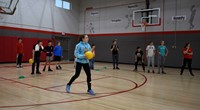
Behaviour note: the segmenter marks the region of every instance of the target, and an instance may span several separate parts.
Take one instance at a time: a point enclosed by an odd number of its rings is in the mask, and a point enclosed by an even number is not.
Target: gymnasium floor
[[[200,71],[194,70],[195,77],[190,76],[187,69],[181,77],[179,74],[179,69],[166,68],[167,74],[159,74],[145,73],[141,71],[137,72],[133,72],[133,65],[120,65],[120,70],[112,70],[112,64],[108,63],[95,63],[95,67],[97,70],[92,70],[92,85],[93,89],[96,93],[95,97],[86,94],[87,89],[85,73],[82,70],[80,77],[72,84],[71,89],[71,93],[65,93],[65,86],[66,84],[74,73],[74,67],[73,63],[65,63],[62,70],[55,70],[55,66],[52,66],[55,72],[46,72],[40,75],[30,75],[31,69],[30,64],[24,64],[24,69],[16,69],[14,64],[0,64],[0,109],[3,110],[200,110]],[[22,79],[17,78],[22,75],[26,77]],[[139,70],[142,70],[140,66],[139,65]],[[43,66],[42,64],[41,69],[42,71]]]

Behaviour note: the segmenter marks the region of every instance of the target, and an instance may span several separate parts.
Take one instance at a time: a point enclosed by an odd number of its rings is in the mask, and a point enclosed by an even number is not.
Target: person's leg
[[[58,65],[59,65],[59,69],[62,69],[61,65],[60,67],[61,62],[60,64],[61,60],[61,56],[59,56],[59,60]]]
[[[164,74],[166,74],[164,71],[165,58],[165,56],[162,56],[161,59],[162,72]]]
[[[48,56],[46,56],[46,59],[45,64],[43,70],[44,71],[45,71],[47,63],[48,63]]]
[[[148,55],[147,60],[148,74],[150,71],[150,57]]]
[[[180,75],[182,75],[186,65],[187,61],[184,57],[183,61],[180,73]]]
[[[112,54],[112,58],[113,62],[112,61],[113,65],[113,69],[115,69],[115,56],[116,55]]]
[[[192,76],[194,76],[193,72],[192,71],[191,65],[192,63],[192,59],[188,59],[188,65],[189,71]]]
[[[89,64],[83,64],[83,68],[86,74],[87,78],[88,90],[91,90],[91,72],[89,66]]]
[[[37,57],[36,60],[36,72],[37,74],[41,74],[39,70],[40,64],[40,57]]]
[[[82,65],[81,63],[76,62],[76,66],[75,75],[72,77],[67,85],[71,85],[74,81],[75,80],[79,77],[81,71]]]
[[[18,64],[21,68],[22,67],[21,62],[22,64],[22,56],[24,55],[20,54],[19,55],[18,60]]]
[[[162,56],[158,55],[158,74],[160,74],[160,69],[161,57]]]
[[[53,71],[50,67],[52,59],[52,56],[49,56],[48,65],[48,71]]]
[[[93,95],[95,95],[94,91],[91,89],[91,73],[90,69],[89,64],[83,64],[83,67],[87,77],[87,79],[88,91],[87,89],[88,94]]]
[[[66,88],[66,92],[70,93],[68,92],[70,92],[70,87],[73,82],[79,77],[81,71],[82,65],[81,63],[76,62],[76,68],[75,73],[68,83],[67,82]]]
[[[155,73],[154,68],[154,56],[152,56],[151,58],[152,66],[152,70],[153,68],[152,72]]]
[[[143,70],[145,73],[145,65],[143,61],[142,64]]]
[[[116,57],[116,69],[119,69],[118,65],[119,59],[119,54],[117,54]]]
[[[36,58],[32,59],[35,61],[32,63],[32,70],[31,74],[34,74],[35,68]]]
[[[95,58],[91,59],[91,64],[90,68],[93,69],[94,69],[94,59]]]
[[[135,63],[135,70],[137,71],[138,60],[139,60],[138,58],[137,61]]]

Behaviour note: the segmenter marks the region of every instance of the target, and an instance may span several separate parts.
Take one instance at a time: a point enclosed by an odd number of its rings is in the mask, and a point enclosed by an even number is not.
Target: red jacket
[[[189,47],[188,53],[184,54],[184,51],[188,50],[186,49],[188,48],[184,48],[182,49],[183,55],[183,57],[187,59],[192,59],[192,55],[188,54],[189,53],[193,53],[193,50],[190,48]]]
[[[23,54],[24,52],[23,47],[23,43],[17,43],[16,45],[17,49],[16,53],[17,51],[17,54]]]

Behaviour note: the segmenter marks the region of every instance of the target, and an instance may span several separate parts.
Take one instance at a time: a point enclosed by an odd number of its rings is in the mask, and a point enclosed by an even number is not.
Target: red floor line
[[[134,87],[128,90],[120,91],[115,93],[109,94],[98,96],[92,96],[88,98],[79,99],[71,100],[62,101],[52,102],[47,103],[35,104],[20,105],[3,106],[0,106],[0,108],[6,108],[21,107],[36,106],[46,105],[55,104],[65,103],[74,102],[82,101],[87,100],[96,99],[100,98],[114,95],[122,93],[128,92],[135,89],[140,87],[144,85],[147,81],[147,80],[146,76],[140,73],[138,73],[144,77],[144,81],[143,83],[139,85],[133,81],[128,79],[122,78],[123,79],[128,80],[126,81],[130,81],[136,86],[132,86]],[[8,79],[5,78],[1,78],[6,80]],[[119,77],[115,77],[117,78],[121,79]],[[9,79],[7,80],[12,81],[14,80],[10,80]]]

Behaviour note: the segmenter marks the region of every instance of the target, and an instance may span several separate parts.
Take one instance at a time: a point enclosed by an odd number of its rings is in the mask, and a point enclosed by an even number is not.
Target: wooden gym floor
[[[55,65],[51,65],[55,72],[42,72],[43,65],[40,66],[40,69],[43,74],[39,75],[31,75],[31,68],[30,64],[24,64],[24,69],[16,69],[14,64],[0,64],[0,109],[5,110],[200,110],[200,71],[194,71],[195,77],[190,76],[187,68],[182,76],[179,75],[179,69],[166,68],[167,74],[159,74],[145,73],[141,71],[137,72],[133,72],[133,65],[120,64],[120,70],[112,70],[112,64],[108,63],[95,63],[95,67],[97,70],[92,70],[92,87],[96,94],[95,96],[91,96],[86,94],[87,88],[86,82],[86,77],[84,71],[82,70],[80,77],[72,84],[71,89],[71,93],[65,93],[65,86],[66,84],[74,73],[74,67],[73,63],[66,63],[62,65],[63,69],[61,70],[55,70]],[[18,76],[25,76],[25,78],[19,79]],[[140,66],[139,65],[139,70],[142,70]]]

